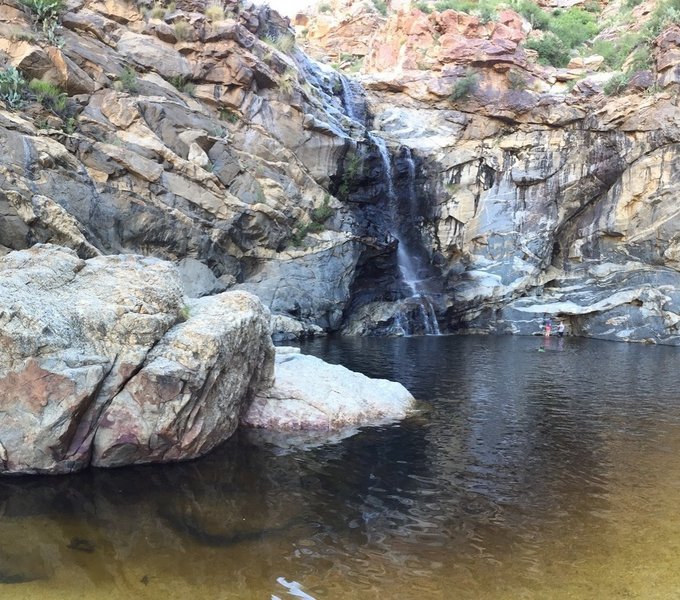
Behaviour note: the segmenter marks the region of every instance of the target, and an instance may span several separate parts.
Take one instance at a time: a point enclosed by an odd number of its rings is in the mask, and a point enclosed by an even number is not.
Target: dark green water
[[[680,349],[554,338],[545,352],[538,352],[542,338],[443,337],[437,338],[328,340],[307,345],[304,350],[370,375],[400,380],[425,404],[421,414],[400,424],[364,430],[335,444],[292,450],[264,443],[243,432],[213,455],[192,463],[91,472],[67,478],[0,479],[0,599],[232,599],[313,598],[317,600],[374,599],[602,599],[617,598],[668,599],[680,597],[680,394],[677,380]]]

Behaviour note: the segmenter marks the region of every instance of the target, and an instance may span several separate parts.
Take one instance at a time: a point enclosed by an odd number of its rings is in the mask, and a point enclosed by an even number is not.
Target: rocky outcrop
[[[340,365],[329,364],[315,357],[300,354],[294,349],[278,348],[276,355],[275,381],[272,387],[257,395],[243,420],[246,426],[277,431],[302,430],[336,430],[351,426],[367,425],[401,419],[413,411],[415,403],[413,396],[399,383],[378,379],[373,379],[351,371]]]
[[[333,181],[352,142],[352,124],[342,113],[339,77],[332,69],[312,63],[294,47],[285,21],[267,9],[227,2],[224,18],[207,18],[205,1],[182,6],[172,13],[145,15],[143,6],[120,2],[70,4],[55,32],[64,42],[59,49],[34,30],[27,10],[13,0],[6,0],[0,19],[0,67],[18,67],[25,78],[21,111],[0,111],[0,137],[4,151],[0,161],[0,251],[24,249],[42,241],[73,247],[82,258],[123,252],[150,255],[179,263],[192,297],[218,292],[237,284],[255,292],[284,315],[307,318],[306,326],[336,327],[345,303],[354,265],[364,250],[363,232],[354,228],[353,211],[332,195]],[[308,272],[323,273],[330,254],[337,267],[328,273],[328,289],[300,276],[293,291],[303,299],[274,299],[271,290],[285,287],[291,280],[287,264],[301,264]],[[25,88],[32,77],[60,86],[68,96],[65,108],[55,111]],[[323,206],[327,216],[308,232],[314,211]]]
[[[11,253],[0,259],[0,316],[2,348],[0,352],[0,406],[4,415],[0,427],[0,473],[59,473],[79,470],[93,464],[104,466],[188,459],[204,454],[230,436],[254,393],[271,383],[273,354],[269,333],[269,315],[254,296],[241,292],[230,292],[186,303],[177,270],[168,262],[136,256],[104,256],[83,260],[70,250],[48,245]]]

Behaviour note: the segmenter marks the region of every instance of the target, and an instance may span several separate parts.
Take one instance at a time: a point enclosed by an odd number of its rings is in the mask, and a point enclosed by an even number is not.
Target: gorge
[[[680,336],[680,109],[680,1],[676,0],[324,0],[288,19],[264,5],[241,0],[0,0],[0,540],[0,591],[6,600],[329,599],[460,599],[631,598],[667,600],[680,590],[677,504],[680,475],[680,405],[674,380]],[[548,317],[566,324],[566,337],[536,336]]]

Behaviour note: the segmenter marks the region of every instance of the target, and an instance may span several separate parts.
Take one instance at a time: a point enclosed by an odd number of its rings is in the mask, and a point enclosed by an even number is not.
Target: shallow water
[[[680,349],[554,338],[545,352],[538,352],[542,338],[445,337],[439,338],[326,340],[307,345],[304,350],[369,374],[400,380],[424,403],[422,413],[398,425],[365,429],[342,442],[297,451],[264,444],[243,433],[207,458],[185,464],[98,471],[60,478],[0,479],[0,597],[4,599],[230,599],[313,598],[317,600],[374,599],[667,599],[680,597],[680,401],[676,380]]]

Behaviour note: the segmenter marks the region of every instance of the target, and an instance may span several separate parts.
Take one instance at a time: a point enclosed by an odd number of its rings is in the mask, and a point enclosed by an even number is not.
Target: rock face
[[[199,456],[230,436],[253,393],[270,383],[273,354],[269,334],[269,314],[253,296],[241,292],[227,293],[194,301],[186,307],[178,273],[172,264],[157,259],[134,256],[110,256],[81,260],[73,251],[47,245],[8,254],[0,260],[0,406],[4,415],[0,427],[0,473],[56,473],[80,470],[92,463],[102,466],[184,459]]]
[[[243,421],[246,426],[274,430],[332,430],[350,426],[367,425],[404,418],[414,409],[415,399],[401,384],[385,380],[372,379],[341,366],[329,364],[315,357],[304,355],[285,349],[278,349],[276,356],[275,378],[274,385],[256,396]]]
[[[290,43],[294,38],[285,21],[265,8],[225,3],[225,18],[214,22],[204,16],[208,2],[189,3],[162,18],[146,17],[144,7],[116,1],[75,3],[62,16],[58,34],[65,43],[58,49],[32,30],[31,18],[18,2],[7,0],[0,16],[0,69],[17,66],[27,80],[36,77],[60,85],[69,96],[66,108],[57,114],[26,91],[20,111],[0,111],[0,252],[24,249],[35,243],[50,242],[72,247],[84,259],[100,254],[129,253],[151,255],[179,263],[192,297],[215,293],[237,284],[253,291],[282,313],[304,321],[304,326],[339,327],[355,264],[366,247],[361,229],[354,227],[353,211],[332,195],[331,185],[351,144],[353,124],[343,115],[338,73],[314,64]],[[297,288],[305,303],[270,294],[289,282],[289,255],[310,272],[329,274],[327,289],[301,277]],[[313,211],[323,206],[327,215],[307,233]],[[330,256],[338,268],[325,271]]]
[[[206,0],[179,2],[175,11],[147,11],[123,0],[72,2],[61,16],[57,44],[34,29],[30,15],[17,0],[5,0],[0,16],[0,68],[17,67],[24,76],[59,85],[69,97],[65,110],[57,110],[24,89],[20,110],[0,110],[0,254],[49,242],[72,248],[82,260],[120,253],[153,256],[178,263],[190,297],[203,297],[233,288],[254,293],[278,317],[281,338],[333,330],[363,335],[432,332],[435,327],[402,327],[424,312],[437,317],[441,331],[529,332],[547,311],[566,319],[570,332],[597,337],[676,344],[679,308],[674,290],[680,263],[676,210],[679,128],[677,98],[680,33],[677,25],[668,26],[651,45],[650,69],[634,74],[622,98],[603,95],[603,86],[614,73],[603,71],[604,55],[580,56],[563,69],[541,66],[524,42],[539,35],[519,13],[503,9],[492,22],[451,10],[426,14],[412,2],[391,2],[386,17],[370,2],[335,0],[318,15],[297,18],[298,47],[288,23],[269,9],[227,0],[223,18],[208,17]],[[362,86],[305,57],[300,47],[359,72]],[[654,8],[642,2],[628,26],[638,30]],[[404,253],[414,262],[410,279],[404,275]],[[615,14],[618,4],[611,2],[605,14]]]
[[[443,293],[437,297],[440,326],[449,331],[529,334],[538,331],[544,312],[565,320],[569,333],[607,339],[678,345],[680,305],[676,290],[680,284],[676,247],[680,223],[674,201],[680,191],[677,180],[680,134],[677,100],[678,27],[670,26],[653,42],[654,69],[638,73],[630,82],[625,97],[608,97],[600,92],[611,74],[590,72],[602,66],[602,57],[591,56],[572,62],[567,69],[543,68],[519,47],[532,28],[515,13],[502,11],[497,22],[484,24],[476,17],[450,11],[428,14],[408,8],[391,12],[367,41],[361,71],[375,125],[396,157],[407,151],[418,162],[415,185],[419,209],[419,233],[432,263],[442,270]],[[406,309],[398,310],[393,298],[375,298],[352,311],[345,320],[345,333],[360,334],[395,331]],[[305,23],[310,51],[342,54],[358,46],[355,39],[344,48],[337,35],[327,49],[314,27],[329,18],[321,14]],[[476,78],[465,96],[452,94],[458,82],[472,72]],[[583,77],[570,94],[564,83],[574,77]]]

